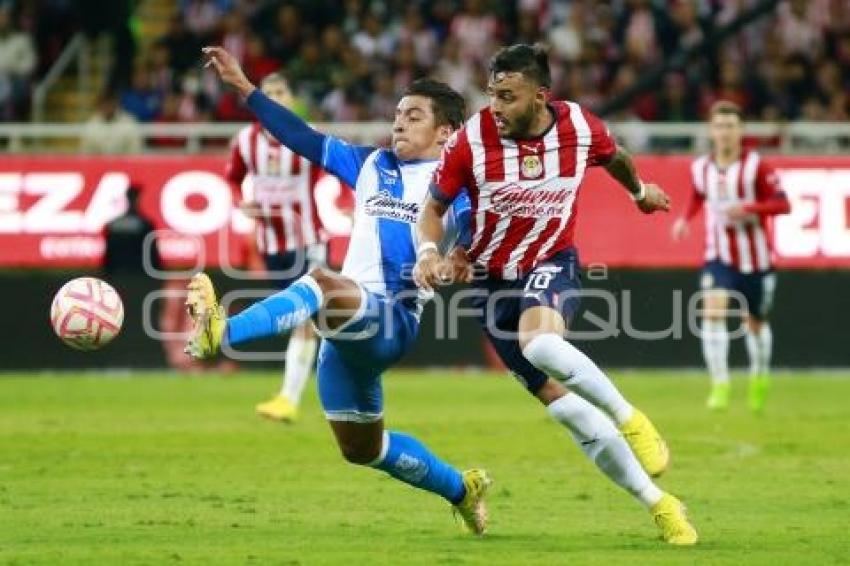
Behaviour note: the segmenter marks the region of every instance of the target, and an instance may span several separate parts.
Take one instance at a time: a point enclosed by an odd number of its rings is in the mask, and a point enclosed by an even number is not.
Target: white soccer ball
[[[81,277],[68,282],[57,292],[52,303],[50,316],[53,329],[56,334],[65,344],[79,350],[88,351],[99,349],[111,341],[119,332],[123,324],[124,312],[122,300],[114,288],[102,280],[91,277]]]

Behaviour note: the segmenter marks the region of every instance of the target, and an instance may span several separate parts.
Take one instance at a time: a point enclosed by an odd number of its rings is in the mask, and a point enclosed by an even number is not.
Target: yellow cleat
[[[645,471],[652,477],[658,477],[668,468],[670,456],[668,448],[666,443],[646,415],[635,408],[632,417],[625,423],[619,429]]]
[[[486,507],[483,500],[492,481],[484,470],[478,469],[472,469],[463,472],[463,481],[466,492],[463,500],[452,508],[455,514],[460,517],[466,530],[476,535],[482,535],[486,533],[488,519]]]
[[[285,395],[277,395],[268,401],[256,405],[256,411],[258,415],[276,421],[291,423],[297,420],[298,416],[298,409]]]
[[[197,273],[190,281],[187,287],[188,293],[185,305],[193,324],[192,331],[184,351],[195,359],[208,359],[213,357],[218,353],[224,333],[226,322],[226,317],[223,309],[217,302],[214,287],[209,277],[204,273]]]
[[[697,544],[698,539],[698,533],[687,518],[685,506],[675,496],[665,493],[659,501],[651,508],[650,512],[654,521],[661,531],[661,536],[665,542],[673,545],[686,546]]]

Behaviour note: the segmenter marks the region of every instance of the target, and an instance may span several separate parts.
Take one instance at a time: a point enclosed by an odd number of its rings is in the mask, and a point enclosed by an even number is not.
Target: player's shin
[[[278,335],[290,331],[304,323],[320,308],[323,302],[323,292],[313,277],[305,274],[286,289],[252,305],[238,314],[228,318],[225,339],[229,344],[236,344],[260,338]]]
[[[304,337],[294,334],[288,343],[286,354],[284,380],[281,395],[285,397],[294,405],[298,405],[315,360],[318,340],[314,336]]]
[[[403,433],[386,431],[383,437],[381,455],[370,465],[387,473],[397,479],[415,487],[440,495],[454,505],[464,499],[465,490],[461,472],[441,460],[416,438]]]
[[[619,426],[626,424],[633,417],[634,409],[625,399],[610,380],[591,359],[557,334],[540,334],[523,347],[523,354],[535,367],[563,382],[582,397],[606,413]]]
[[[664,494],[652,481],[643,468],[624,439],[609,418],[578,395],[569,393],[547,405],[547,412],[557,421],[567,428],[581,451],[612,481],[633,495],[649,509],[658,502]]]
[[[725,319],[704,319],[702,327],[701,340],[703,353],[708,371],[713,383],[725,383],[729,381],[728,361],[729,339]]]
[[[764,408],[770,385],[769,376],[770,363],[772,348],[772,332],[768,323],[763,323],[755,333],[752,329],[748,329],[746,337],[747,347],[751,362],[751,367],[748,400],[750,409],[756,412],[761,412]]]
[[[772,330],[769,324],[766,322],[762,324],[758,337],[760,358],[760,365],[761,373],[766,374],[770,373],[770,366],[771,362],[773,341]]]

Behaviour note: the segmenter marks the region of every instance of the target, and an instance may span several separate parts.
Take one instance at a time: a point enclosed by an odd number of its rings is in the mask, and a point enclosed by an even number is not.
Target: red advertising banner
[[[158,251],[166,267],[220,266],[225,262],[236,268],[245,264],[253,223],[236,208],[234,190],[223,175],[225,160],[223,156],[36,157],[6,156],[0,163],[0,267],[96,267],[102,260],[105,247],[104,226],[126,210],[126,191],[132,186],[140,191],[139,209],[155,225]],[[345,214],[336,204],[344,203],[343,187],[333,177],[327,176],[321,180],[325,215],[329,225],[349,227]]]
[[[235,208],[233,191],[223,176],[224,156],[41,157],[29,156],[5,156],[0,162],[0,267],[94,267],[100,264],[104,249],[103,226],[124,212],[126,190],[133,185],[141,190],[140,207],[158,228],[158,249],[166,265],[186,267],[196,266],[242,265],[252,224]],[[636,159],[643,179],[660,184],[673,197],[672,213],[647,216],[640,214],[622,190],[601,169],[592,169],[579,197],[578,240],[582,262],[634,267],[698,266],[703,259],[703,217],[694,219],[690,238],[675,244],[670,237],[671,224],[686,206],[691,188],[688,156],[643,156]],[[766,158],[775,167],[792,202],[792,213],[776,219],[773,234],[779,267],[850,267],[850,157],[772,157]],[[334,183],[321,192],[328,202],[325,213],[343,218],[345,213],[337,203],[344,188]]]

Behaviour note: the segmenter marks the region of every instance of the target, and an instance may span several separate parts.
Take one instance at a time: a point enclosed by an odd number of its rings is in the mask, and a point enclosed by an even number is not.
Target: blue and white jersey
[[[352,145],[327,135],[322,152],[322,167],[336,175],[356,191],[355,217],[348,250],[341,273],[356,281],[369,291],[386,296],[401,296],[402,302],[418,309],[427,295],[418,292],[412,277],[417,248],[416,223],[427,195],[433,172],[438,164],[438,160],[401,161],[391,150]],[[467,223],[470,204],[465,194],[453,203],[452,213],[447,215],[446,237],[441,247],[445,250],[456,241],[460,227],[458,223]]]

